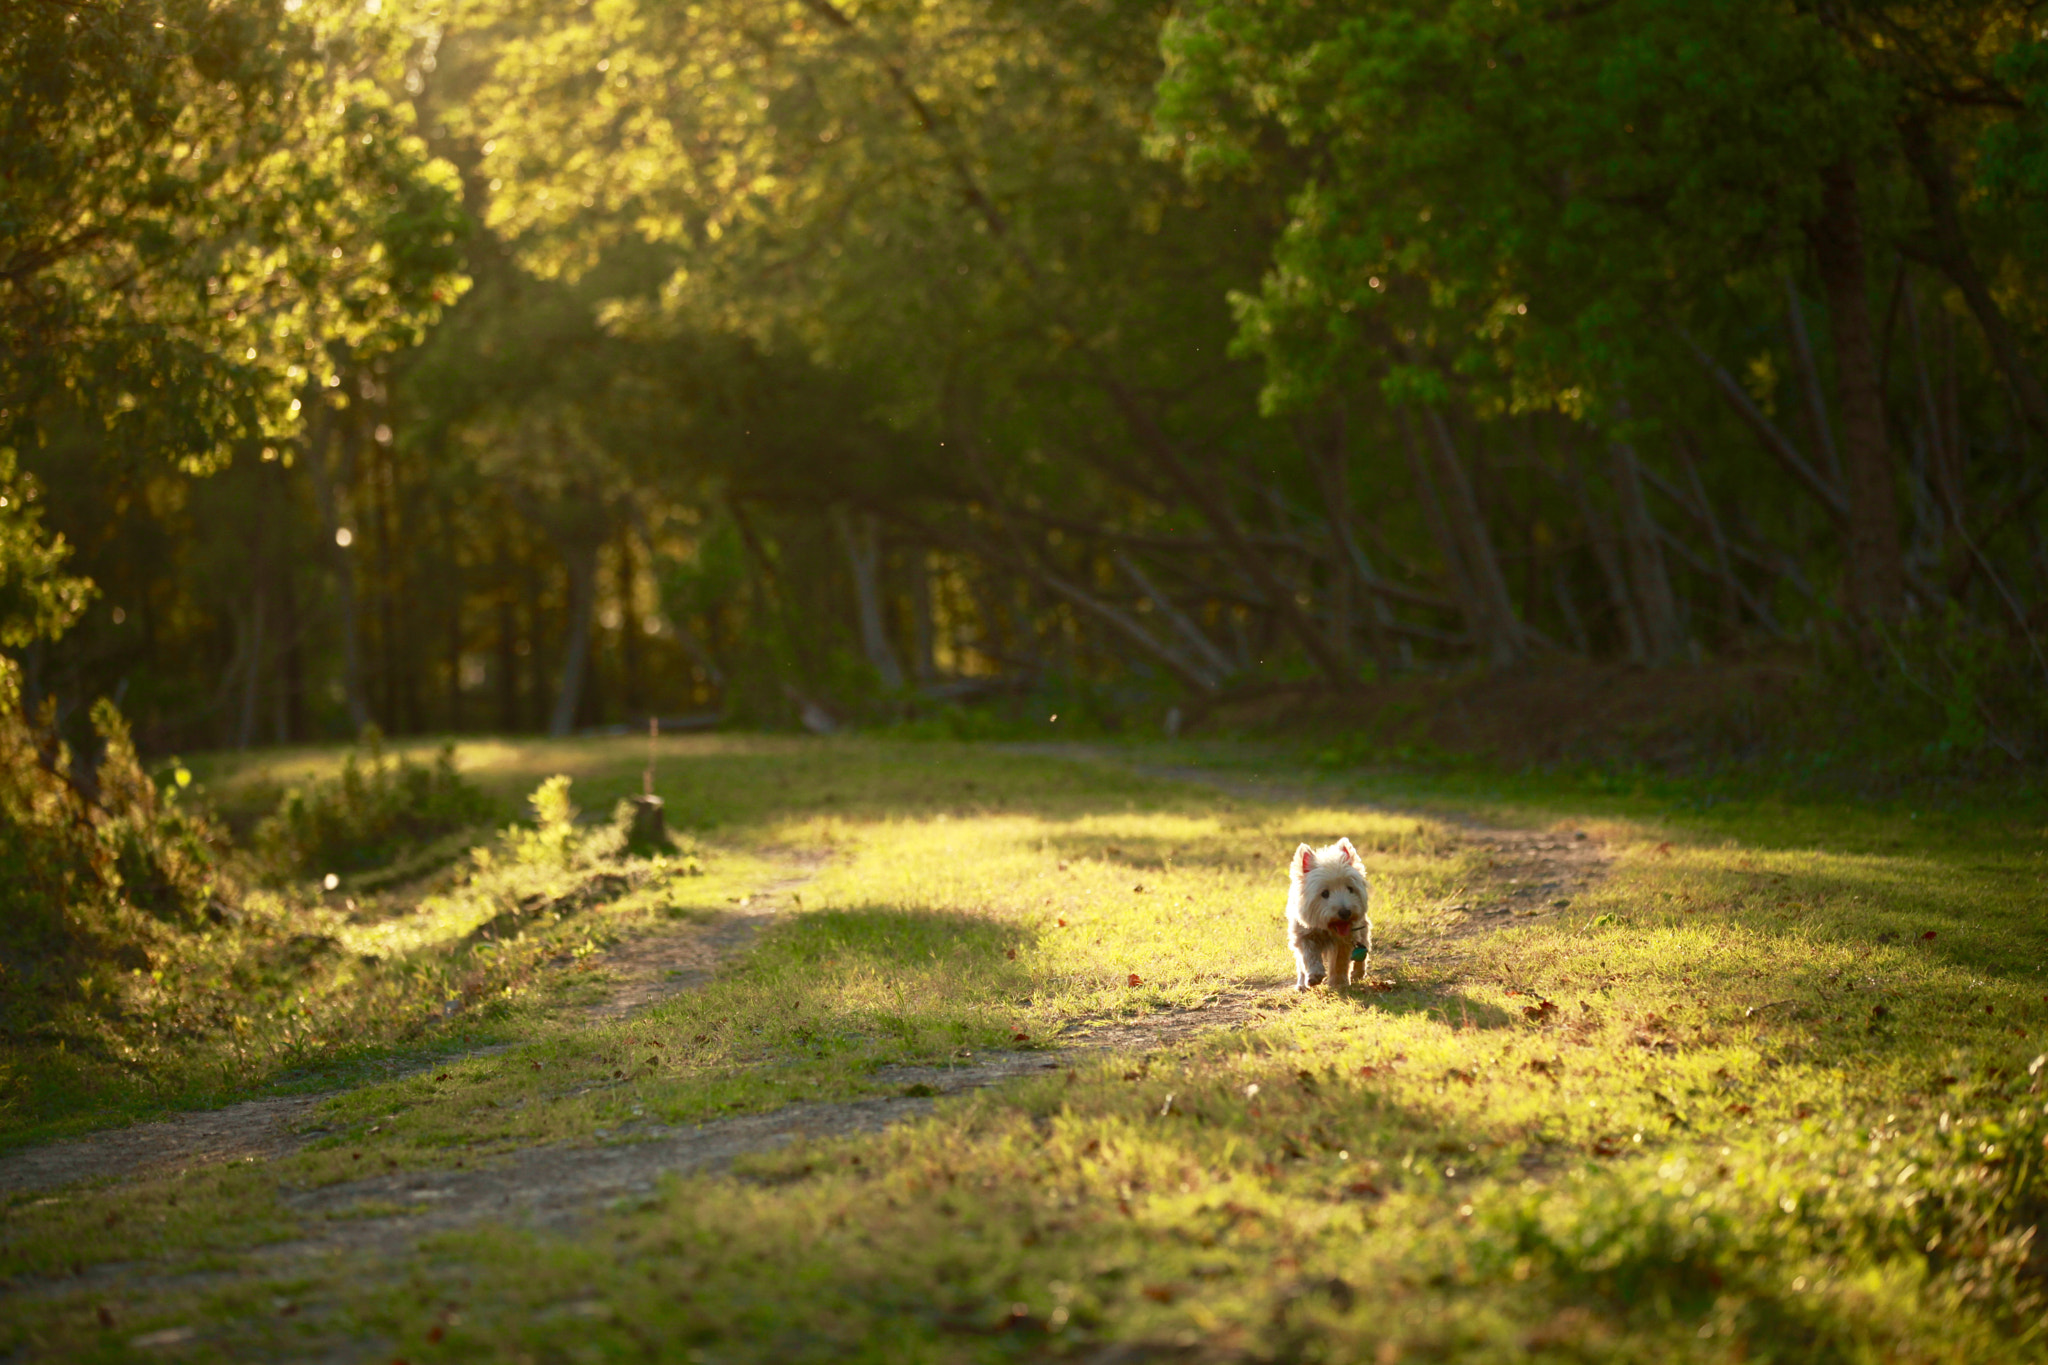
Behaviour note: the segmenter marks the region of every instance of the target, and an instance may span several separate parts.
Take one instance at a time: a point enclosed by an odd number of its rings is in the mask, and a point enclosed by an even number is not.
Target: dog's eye
[[[1330,894],[1329,890],[1325,889],[1320,894],[1321,899],[1328,899]]]

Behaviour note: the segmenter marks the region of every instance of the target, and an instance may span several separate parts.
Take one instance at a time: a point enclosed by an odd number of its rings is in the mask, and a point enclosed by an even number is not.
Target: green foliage
[[[20,648],[34,641],[55,638],[79,616],[94,595],[90,581],[62,572],[71,550],[61,535],[52,536],[42,528],[40,510],[35,505],[41,491],[33,478],[19,474],[15,451],[0,444],[0,646]]]
[[[93,730],[104,750],[88,792],[73,776],[71,755],[50,727],[48,713],[33,723],[22,712],[19,668],[0,656],[0,1034],[16,1042],[32,1034],[66,1036],[131,1007],[136,975],[181,938],[202,933],[236,913],[238,892],[221,866],[225,843],[215,825],[185,805],[176,786],[161,791],[143,770],[121,715],[104,700],[92,711]]]
[[[496,811],[496,803],[457,771],[453,745],[445,744],[429,764],[414,763],[403,753],[386,758],[380,738],[373,733],[343,764],[338,776],[288,791],[256,829],[251,843],[259,858],[276,873],[299,876],[356,873],[386,865],[413,846],[487,822]]]
[[[0,293],[0,320],[17,343],[0,352],[0,442],[27,447],[55,413],[89,413],[111,445],[198,470],[218,465],[235,439],[276,440],[297,429],[300,392],[333,374],[332,353],[373,352],[415,340],[419,326],[460,292],[458,243],[463,222],[451,168],[430,159],[391,89],[403,74],[410,45],[399,3],[373,10],[335,0],[264,0],[227,9],[197,0],[124,0],[77,9],[13,0],[0,7],[0,158],[7,171],[7,289]]]
[[[618,801],[607,824],[585,827],[577,824],[581,813],[570,799],[571,776],[558,774],[546,778],[528,797],[534,823],[509,827],[501,832],[499,847],[474,849],[473,857],[481,870],[497,866],[503,855],[519,866],[564,871],[596,869],[634,855],[663,857],[663,867],[672,867],[678,875],[697,875],[704,869],[693,839],[671,833],[661,848],[634,846],[634,806],[629,800]]]

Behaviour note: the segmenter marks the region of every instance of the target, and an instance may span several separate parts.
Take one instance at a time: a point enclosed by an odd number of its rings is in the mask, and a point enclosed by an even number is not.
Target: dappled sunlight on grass
[[[641,1339],[703,1343],[744,1359],[1006,1359],[1027,1342],[1059,1353],[1123,1341],[1279,1358],[1982,1359],[2043,1310],[2027,1228],[2048,1214],[2038,1057],[2048,1042],[2038,882],[2014,874],[2038,851],[1938,833],[1782,847],[1762,810],[1754,841],[1729,811],[1692,825],[1666,811],[1577,810],[1558,792],[1516,808],[1524,827],[1588,831],[1615,856],[1609,874],[1534,919],[1465,920],[1495,903],[1510,867],[1446,819],[1321,797],[1267,802],[1080,765],[946,746],[692,740],[663,768],[663,789],[705,834],[708,872],[646,891],[689,917],[712,920],[800,858],[825,857],[743,959],[633,1018],[591,1022],[570,1007],[601,992],[601,975],[571,970],[507,1002],[525,1046],[345,1093],[326,1106],[327,1136],[272,1168],[270,1190],[490,1161],[520,1145],[599,1142],[799,1102],[901,1094],[886,1068],[1062,1045],[1088,1027],[1185,1018],[1228,991],[1241,1003],[1224,1026],[1118,1052],[1056,1052],[1058,1070],[941,1103],[933,1118],[869,1138],[811,1143],[743,1158],[738,1179],[694,1178],[614,1213],[598,1233],[543,1240],[486,1228],[437,1243],[465,1278],[459,1290],[427,1270],[394,1295],[324,1278],[321,1289],[416,1360],[616,1349]],[[1385,991],[1294,993],[1280,926],[1288,852],[1341,832],[1366,853]],[[123,1206],[111,1191],[51,1211],[24,1209],[8,1255],[27,1268],[118,1250],[94,1221]],[[477,911],[429,903],[416,913],[421,944],[466,939]],[[274,1195],[232,1181],[215,1196],[272,1217]],[[190,1218],[165,1222],[160,1247],[213,1245]],[[566,921],[593,933],[616,905]]]

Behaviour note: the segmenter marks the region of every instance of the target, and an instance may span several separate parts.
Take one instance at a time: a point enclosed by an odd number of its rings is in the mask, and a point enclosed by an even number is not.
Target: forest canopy
[[[20,711],[78,742],[94,699],[117,697],[145,748],[292,742],[361,732],[570,731],[659,717],[818,725],[924,716],[968,697],[1053,698],[1111,725],[1285,681],[1345,690],[1375,679],[1586,658],[1669,665],[1778,650],[1838,660],[1907,721],[1899,742],[2023,764],[2048,748],[2048,563],[2040,507],[2048,472],[2048,22],[2039,4],[1187,0],[1169,8],[1123,0],[433,2],[429,0],[0,0],[0,484],[0,644],[19,667]]]

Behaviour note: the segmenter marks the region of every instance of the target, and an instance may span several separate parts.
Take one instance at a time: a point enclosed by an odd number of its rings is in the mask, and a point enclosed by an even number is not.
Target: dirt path
[[[165,1120],[101,1132],[16,1153],[0,1160],[0,1196],[45,1190],[83,1180],[153,1175],[184,1167],[273,1158],[288,1154],[308,1139],[298,1131],[328,1095],[318,1094],[252,1100],[217,1110],[180,1114]]]
[[[596,966],[606,972],[613,986],[606,998],[588,1009],[586,1016],[594,1020],[617,1020],[670,996],[696,988],[707,982],[719,964],[747,950],[775,915],[794,906],[802,888],[814,878],[829,856],[824,850],[771,850],[789,873],[743,897],[733,911],[711,926],[696,925],[674,931],[643,934],[611,948],[598,959]]]
[[[258,1099],[218,1109],[180,1114],[164,1120],[104,1131],[0,1157],[0,1197],[47,1190],[77,1182],[153,1175],[234,1161],[266,1160],[290,1154],[322,1133],[311,1123],[319,1107],[338,1091]],[[599,955],[592,967],[606,974],[610,988],[605,998],[584,1012],[591,1021],[621,1019],[672,994],[702,986],[721,963],[748,949],[762,928],[815,876],[825,857],[791,852],[784,860],[791,872],[743,897],[734,912],[716,921],[632,938]],[[391,1074],[447,1064],[448,1057],[437,1057]],[[465,1055],[480,1055],[507,1050],[497,1046]]]

